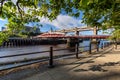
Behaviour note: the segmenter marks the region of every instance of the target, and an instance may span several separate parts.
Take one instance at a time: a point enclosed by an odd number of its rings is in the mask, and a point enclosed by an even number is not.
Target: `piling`
[[[76,57],[78,60],[79,56],[79,44],[76,44]]]
[[[89,49],[89,54],[91,54],[91,50],[92,42],[90,40]]]

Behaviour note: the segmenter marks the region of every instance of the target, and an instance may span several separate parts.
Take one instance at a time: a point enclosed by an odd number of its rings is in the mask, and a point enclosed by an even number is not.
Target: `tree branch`
[[[5,0],[1,0],[0,4],[1,2],[0,13],[1,15],[2,13],[3,4]]]
[[[20,14],[22,20],[22,10],[19,5],[19,1],[21,0],[17,0],[16,5]]]

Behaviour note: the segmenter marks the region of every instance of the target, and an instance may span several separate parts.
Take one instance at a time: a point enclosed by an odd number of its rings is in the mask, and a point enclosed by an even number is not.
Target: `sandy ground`
[[[120,80],[120,47],[119,45],[117,50],[116,50],[111,47],[103,50],[103,51],[89,55],[85,55],[83,56],[78,59],[75,58],[75,56],[71,56],[56,60],[54,62],[55,67],[51,69],[48,68],[47,62],[42,64],[40,63],[28,66],[28,67],[22,69],[18,68],[15,72],[14,70],[5,75],[1,75],[0,78],[0,80]]]

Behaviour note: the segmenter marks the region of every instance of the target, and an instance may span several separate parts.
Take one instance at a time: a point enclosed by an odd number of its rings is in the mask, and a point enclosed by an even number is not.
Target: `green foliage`
[[[13,4],[12,0],[1,0],[0,3],[1,3],[0,8],[0,16],[1,18],[8,19],[8,23],[7,25],[9,33],[11,33],[13,34],[17,32],[18,33],[23,29],[24,29],[25,24],[26,24],[30,22],[38,22],[41,20],[38,18],[45,16],[43,17],[47,17],[51,20],[55,19],[63,10],[66,14],[76,17],[79,17],[80,13],[80,11],[83,11],[84,16],[83,17],[83,22],[92,27],[96,27],[95,26],[99,27],[103,29],[106,29],[114,26],[115,30],[119,29],[120,21],[120,1],[118,0],[15,0],[18,2],[14,3]],[[3,39],[2,37],[1,39]]]
[[[112,36],[108,39],[118,41],[120,40],[120,29],[116,29],[118,30],[114,30],[112,33]]]
[[[112,34],[111,39],[120,39],[120,34],[119,36],[120,32],[119,33],[120,29],[120,0],[81,0],[80,3],[80,5],[83,11],[84,16],[83,17],[83,22],[91,26],[91,27],[95,27],[96,26],[103,29],[104,30],[108,29],[109,28],[114,28],[114,30]]]
[[[0,32],[0,44],[1,46],[2,42],[7,40],[9,36],[8,34],[10,33],[4,32]]]

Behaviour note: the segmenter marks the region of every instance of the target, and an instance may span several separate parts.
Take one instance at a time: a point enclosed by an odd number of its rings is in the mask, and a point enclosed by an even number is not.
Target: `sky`
[[[82,13],[79,14],[81,14],[79,18],[75,18],[70,16],[61,14],[57,16],[57,18],[55,20],[51,21],[47,18],[43,17],[40,18],[40,22],[38,23],[42,24],[42,27],[39,29],[43,32],[46,32],[50,30],[52,28],[53,30],[57,30],[61,29],[59,30],[66,29],[76,27],[87,26],[84,24],[80,22],[82,22],[81,18],[82,20]],[[5,25],[7,22],[8,21],[0,18],[0,29],[1,31],[1,27],[5,27]],[[33,26],[32,22],[31,24],[28,24],[29,26]]]
[[[1,32],[1,27],[5,27],[5,25],[7,22],[8,21],[0,18],[0,30]]]
[[[46,32],[50,30],[52,28],[54,30],[62,29],[60,30],[65,29],[76,27],[84,26],[86,25],[80,22],[82,22],[81,18],[82,19],[83,14],[84,13],[80,12],[80,16],[77,18],[72,17],[65,14],[63,10],[62,13],[60,15],[59,14],[55,20],[51,21],[47,18],[43,17],[40,18],[40,24],[41,24],[44,26],[40,28],[41,33],[42,32]],[[0,18],[0,30],[1,32],[1,27],[5,27],[5,25],[7,22],[7,20],[4,20]],[[16,3],[16,1],[18,0],[12,0],[15,5]],[[32,26],[34,25],[31,23],[27,25]]]
[[[68,15],[64,14],[59,14],[55,20],[51,21],[47,18],[43,17],[40,18],[40,22],[38,23],[42,24],[42,27],[40,27],[40,31],[42,32],[46,32],[50,30],[52,28],[54,30],[59,30],[72,28],[77,27],[82,27],[87,25],[83,23],[82,22],[82,18],[83,14],[84,13],[80,12],[80,16],[78,18],[72,17]],[[5,27],[5,25],[7,22],[6,18],[5,20],[0,18],[0,30],[1,32],[1,27]],[[85,32],[81,32],[80,34],[85,35],[91,35],[94,33],[91,31],[83,31]],[[27,25],[32,26],[34,25],[31,23]],[[16,1],[16,0],[12,0],[14,3],[15,5]],[[102,31],[99,31],[99,34],[102,34]]]
[[[47,18],[44,17],[40,18],[40,22],[38,23],[42,24],[42,27],[40,27],[40,31],[43,32],[47,32],[51,30],[51,28],[54,30],[59,30],[72,28],[77,27],[82,27],[87,25],[83,23],[80,22],[82,22],[82,18],[83,14],[81,13],[79,14],[81,14],[79,18],[75,18],[70,16],[61,14],[57,16],[57,18],[55,20],[51,21]],[[1,32],[1,27],[5,27],[5,25],[7,22],[8,21],[0,18],[0,30]],[[79,33],[82,35],[92,35],[93,33],[93,31],[83,31]],[[102,35],[103,33],[103,31],[99,31],[98,34]],[[29,26],[33,26],[32,22],[30,25],[29,23]],[[71,33],[69,34],[73,34],[75,33]]]

